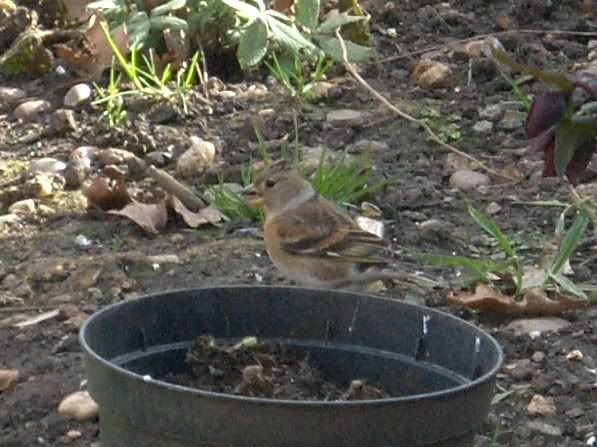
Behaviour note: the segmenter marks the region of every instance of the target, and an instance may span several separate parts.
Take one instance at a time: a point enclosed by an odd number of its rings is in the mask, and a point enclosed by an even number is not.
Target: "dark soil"
[[[215,339],[209,336],[199,336],[191,349],[187,354],[186,363],[191,372],[167,375],[163,380],[180,385],[215,392],[265,398],[297,400],[352,400],[375,399],[390,397],[382,390],[369,385],[363,380],[357,379],[352,381],[347,389],[342,390],[340,386],[325,379],[319,369],[309,361],[308,354],[295,350],[290,350],[287,346],[275,341],[249,339],[235,343]]]
[[[14,390],[0,394],[0,447],[69,446],[98,446],[98,422],[78,423],[57,414],[57,405],[63,397],[86,386],[76,328],[61,317],[19,329],[14,323],[68,303],[89,314],[108,304],[159,290],[229,284],[288,284],[287,280],[272,266],[256,231],[246,230],[256,224],[237,223],[214,229],[191,230],[179,221],[173,222],[160,234],[151,238],[124,219],[87,215],[79,190],[68,190],[37,202],[52,207],[55,215],[34,215],[0,226],[0,368],[19,369],[20,381]],[[584,14],[580,0],[545,1],[515,0],[445,2],[422,0],[396,3],[373,0],[367,6],[372,15],[373,38],[382,62],[362,67],[362,74],[393,103],[416,115],[433,110],[440,113],[434,124],[439,132],[449,123],[457,125],[461,137],[453,144],[496,169],[514,169],[523,176],[518,184],[503,184],[493,178],[490,186],[468,192],[468,197],[482,210],[494,202],[502,208],[493,216],[500,226],[514,237],[524,262],[536,262],[551,240],[560,208],[515,204],[519,201],[568,200],[565,186],[552,179],[541,179],[542,162],[525,157],[526,139],[522,128],[504,126],[498,118],[489,134],[477,134],[472,129],[486,106],[498,105],[505,111],[522,111],[508,85],[485,60],[470,64],[457,40],[488,33],[495,34],[517,60],[563,71],[588,66],[590,35],[564,33],[595,33],[595,19]],[[379,178],[399,174],[400,182],[371,199],[382,209],[387,238],[396,249],[500,258],[499,253],[470,218],[457,193],[449,187],[445,152],[405,121],[390,116],[364,91],[341,72],[329,80],[333,84],[327,98],[315,104],[303,104],[299,113],[300,144],[360,152],[365,140],[377,142],[376,171]],[[532,338],[526,333],[517,336],[510,326],[511,318],[481,315],[448,307],[444,291],[431,290],[420,293],[397,286],[385,292],[388,296],[447,310],[494,333],[505,350],[506,363],[498,378],[499,390],[511,393],[493,406],[484,430],[477,438],[475,447],[586,447],[597,431],[596,380],[597,315],[594,307],[562,316],[569,324],[562,329]],[[150,152],[168,152],[163,168],[172,173],[178,156],[188,147],[191,134],[216,143],[218,167],[186,182],[200,190],[224,171],[226,181],[237,182],[248,161],[261,157],[248,119],[264,108],[274,110],[264,118],[264,135],[275,149],[275,141],[294,132],[290,103],[280,87],[265,82],[266,74],[261,78],[268,93],[256,96],[249,81],[224,85],[229,95],[213,95],[211,105],[192,98],[189,116],[176,115],[168,122],[158,122],[145,110],[131,114],[131,124],[114,130],[100,119],[100,112],[89,106],[74,111],[78,129],[64,134],[47,134],[49,112],[26,124],[14,120],[14,105],[0,104],[0,164],[9,163],[9,170],[0,171],[0,192],[23,193],[23,183],[17,172],[32,160],[51,156],[66,162],[73,149],[86,145],[123,148],[143,158]],[[424,92],[415,85],[412,74],[418,60],[424,56],[449,64],[455,80],[452,88]],[[31,97],[47,99],[54,109],[62,107],[63,92],[57,86],[65,80],[54,75],[33,81],[1,81],[3,86],[17,86]],[[588,233],[570,261],[576,283],[596,283],[594,234]],[[324,121],[328,110],[355,109],[367,114],[366,124],[352,128],[335,128]],[[438,279],[456,280],[460,272],[420,265],[408,266]],[[556,407],[544,415],[534,415],[526,408],[537,393]],[[535,94],[546,87],[533,81],[523,87]],[[154,256],[177,255],[178,261],[156,262]],[[76,440],[65,436],[71,430],[78,430],[82,436]],[[85,236],[91,244],[78,244],[78,236]],[[506,22],[512,32],[502,32]],[[8,211],[0,204],[0,216]]]

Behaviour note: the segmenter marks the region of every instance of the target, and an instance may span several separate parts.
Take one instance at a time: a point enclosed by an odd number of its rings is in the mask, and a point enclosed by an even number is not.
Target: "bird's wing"
[[[280,248],[290,254],[323,258],[336,258],[355,263],[385,265],[388,261],[387,253],[388,247],[385,241],[375,235],[361,229],[345,214],[333,204],[323,199],[316,197],[299,208],[289,210],[276,216],[271,220],[270,225],[276,230],[276,237],[280,242]]]

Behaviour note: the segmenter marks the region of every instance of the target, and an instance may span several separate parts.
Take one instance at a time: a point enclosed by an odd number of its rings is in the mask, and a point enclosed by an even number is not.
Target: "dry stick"
[[[180,200],[186,208],[193,212],[199,212],[207,205],[189,189],[169,174],[150,165],[146,169],[146,174],[153,178],[160,187]]]
[[[389,62],[418,55],[429,52],[444,49],[452,46],[470,42],[488,37],[505,35],[514,33],[533,34],[544,34],[548,33],[560,35],[586,36],[589,37],[597,37],[597,32],[583,32],[554,30],[530,30],[516,30],[502,31],[494,33],[481,34],[471,37],[433,46],[407,53],[390,57],[382,60],[379,62]]]
[[[348,72],[365,88],[376,98],[393,112],[408,121],[415,124],[424,130],[431,138],[431,139],[442,147],[477,164],[481,168],[487,172],[496,176],[504,178],[508,180],[516,180],[500,173],[488,167],[476,158],[442,141],[428,125],[423,121],[415,118],[399,109],[393,105],[383,96],[379,93],[365,81],[355,69],[353,65],[348,61],[347,52],[344,40],[340,34],[339,29],[336,29],[335,33],[341,45],[343,62]]]

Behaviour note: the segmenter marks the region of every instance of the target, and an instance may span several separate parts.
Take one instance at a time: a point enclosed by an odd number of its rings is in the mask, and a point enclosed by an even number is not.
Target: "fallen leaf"
[[[204,208],[197,212],[193,212],[186,208],[182,202],[177,198],[171,195],[171,200],[172,208],[182,217],[186,224],[193,228],[196,228],[202,225],[218,223],[224,219],[223,215],[217,208],[212,205]]]
[[[9,391],[17,385],[19,378],[19,372],[16,370],[0,369],[0,393],[5,391]]]
[[[519,182],[524,179],[524,175],[512,164],[509,164],[499,170],[500,177],[493,179],[496,184],[506,183],[510,184]]]
[[[588,303],[563,295],[559,294],[556,299],[549,299],[543,290],[539,288],[528,289],[522,300],[517,301],[514,296],[505,295],[485,284],[479,284],[476,288],[474,293],[466,291],[454,292],[450,292],[448,296],[448,303],[479,311],[521,316],[552,316],[559,315],[565,312],[584,307]]]
[[[107,211],[109,214],[127,217],[128,218],[140,226],[149,233],[154,234],[158,234],[161,229],[166,225],[168,218],[168,214],[165,201],[161,201],[156,203],[143,203],[131,198],[130,204],[129,203],[121,209],[114,209]]]
[[[124,181],[117,181],[102,177],[96,177],[90,185],[82,189],[82,193],[88,200],[91,205],[105,211],[109,210],[120,209],[127,205],[131,200]]]

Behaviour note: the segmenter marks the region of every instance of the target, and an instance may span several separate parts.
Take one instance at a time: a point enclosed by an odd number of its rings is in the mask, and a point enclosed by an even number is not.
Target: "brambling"
[[[381,279],[394,279],[395,275],[377,269],[388,265],[390,252],[388,245],[382,238],[363,230],[343,211],[333,203],[320,196],[314,189],[309,181],[304,178],[286,161],[278,161],[259,173],[245,197],[249,206],[265,208],[264,240],[267,252],[274,265],[288,277],[300,283],[317,287],[358,290],[365,289],[368,283]]]

